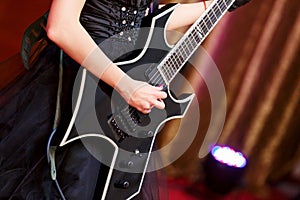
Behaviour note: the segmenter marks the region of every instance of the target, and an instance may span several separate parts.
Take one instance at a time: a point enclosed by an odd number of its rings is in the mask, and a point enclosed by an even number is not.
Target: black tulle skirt
[[[101,172],[103,167],[83,146],[80,141],[72,143],[65,148],[59,149],[56,153],[57,182],[53,181],[50,174],[50,167],[47,155],[47,147],[50,137],[53,132],[56,108],[59,74],[59,49],[54,45],[49,45],[42,54],[35,66],[0,92],[0,199],[62,199],[60,192],[62,192],[67,199],[73,200],[80,199],[85,200],[96,199],[100,199],[97,189],[98,185],[101,184]],[[75,77],[80,66],[79,66],[65,55],[63,62],[64,71],[63,75],[62,110],[62,114],[60,122],[62,127],[68,124],[70,118],[72,87]],[[156,173],[151,173],[146,176],[141,194],[136,199],[159,199],[158,185]],[[56,187],[58,182],[60,190]]]

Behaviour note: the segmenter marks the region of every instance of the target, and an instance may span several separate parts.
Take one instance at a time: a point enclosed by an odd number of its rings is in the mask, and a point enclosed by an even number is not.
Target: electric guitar
[[[233,4],[234,0],[215,0],[207,9],[204,13],[188,30],[174,46],[168,44],[166,40],[166,33],[165,28],[169,18],[172,13],[179,4],[170,4],[161,9],[159,13],[151,15],[143,20],[138,42],[136,47],[140,51],[133,52],[127,58],[117,62],[118,66],[133,78],[139,80],[147,82],[153,85],[163,85],[168,96],[164,101],[166,106],[164,110],[154,109],[148,114],[143,114],[131,107],[111,88],[104,84],[98,85],[93,78],[89,78],[85,70],[82,71],[81,80],[73,115],[67,131],[59,146],[61,147],[80,139],[88,150],[98,159],[107,166],[106,180],[104,185],[100,188],[102,196],[98,199],[132,199],[140,192],[153,149],[156,136],[166,121],[176,118],[182,118],[186,112],[195,94],[188,94],[181,97],[174,97],[169,86],[172,81],[184,66],[206,37],[229,8]],[[51,163],[53,180],[55,178],[54,150],[50,146],[49,155],[49,159]],[[77,136],[70,137],[70,129],[75,125],[78,132],[83,132]],[[97,104],[97,102],[101,102],[101,110],[94,110],[84,106]],[[87,98],[88,94],[93,94],[96,92],[101,94],[101,99]],[[90,119],[97,119],[92,123]],[[87,124],[92,125],[87,128]]]

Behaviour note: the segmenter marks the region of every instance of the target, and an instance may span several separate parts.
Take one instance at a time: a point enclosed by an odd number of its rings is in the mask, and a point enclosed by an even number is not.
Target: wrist
[[[127,75],[125,74],[116,85],[114,88],[126,101],[128,104],[132,98],[132,96],[135,92],[137,90],[147,84],[146,82],[138,81],[133,79]]]
[[[116,89],[118,87],[118,83],[119,83],[121,79],[127,77],[126,73],[121,70],[116,64],[112,62],[107,68],[99,79],[100,79],[106,83],[111,86],[111,87]],[[130,78],[129,76],[128,78]]]
[[[105,71],[102,76],[101,79],[108,84],[115,90],[124,98],[127,103],[129,103],[132,96],[136,90],[143,86],[147,84],[146,82],[134,80],[119,68],[116,64],[112,63]]]

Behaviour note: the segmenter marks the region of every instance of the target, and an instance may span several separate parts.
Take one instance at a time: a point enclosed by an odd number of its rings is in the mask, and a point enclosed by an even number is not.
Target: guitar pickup
[[[153,64],[145,71],[145,74],[144,74],[148,83],[154,86],[165,85],[165,83],[163,78],[158,70],[157,71],[157,66]],[[156,78],[153,78],[154,77]]]
[[[111,117],[108,121],[109,127],[110,125],[111,130],[113,133],[114,138],[120,143],[127,137],[130,136],[119,127],[115,118],[113,117]]]

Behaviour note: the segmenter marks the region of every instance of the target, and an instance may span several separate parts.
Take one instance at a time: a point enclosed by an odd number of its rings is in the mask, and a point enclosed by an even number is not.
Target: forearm
[[[84,67],[90,72],[100,79],[107,83],[113,87],[117,85],[117,84],[124,75],[125,77],[125,73],[116,66],[103,52],[97,45],[80,23],[79,20],[79,15],[84,1],[74,1],[73,5],[77,3],[77,5],[71,10],[66,12],[62,9],[64,5],[62,5],[64,1],[54,0],[50,10],[47,26],[47,33],[49,38],[59,46],[73,59]]]
[[[201,15],[205,10],[205,8],[209,6],[210,5],[212,1],[206,1],[205,3],[201,2],[191,3],[180,4],[174,11],[171,16],[169,21],[168,22],[167,26],[167,30],[175,30],[180,28],[189,26],[193,24]]]

